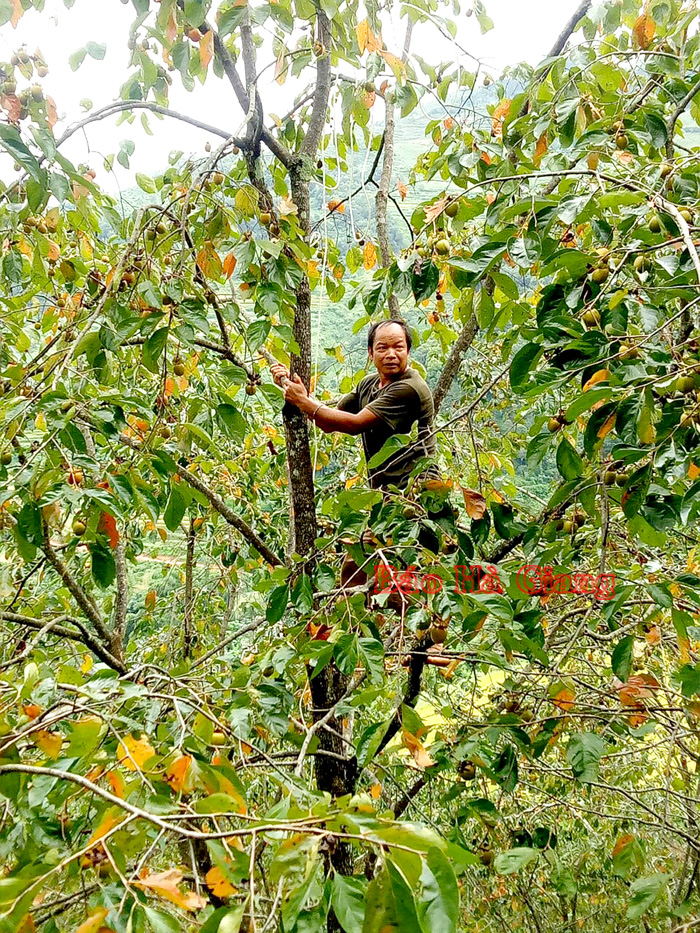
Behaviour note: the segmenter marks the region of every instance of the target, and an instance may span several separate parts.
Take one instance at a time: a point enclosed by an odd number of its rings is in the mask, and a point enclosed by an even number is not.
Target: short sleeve
[[[418,419],[420,412],[420,397],[414,388],[406,382],[398,382],[387,386],[377,399],[369,403],[366,407],[381,418],[394,432],[398,432],[401,427],[405,427],[407,423],[411,424]]]
[[[343,396],[335,406],[337,410],[343,411],[355,414],[359,414],[359,400],[357,390],[356,388],[349,393]]]

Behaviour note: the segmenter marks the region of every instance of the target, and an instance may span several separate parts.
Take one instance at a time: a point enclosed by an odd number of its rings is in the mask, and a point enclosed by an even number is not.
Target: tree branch
[[[700,91],[700,78],[698,78],[681,100],[669,117],[667,123],[666,157],[669,161],[673,159],[674,155],[674,139],[676,124],[678,120],[695,95]]]
[[[193,610],[194,606],[193,591],[193,578],[195,559],[195,546],[196,532],[194,524],[194,518],[190,517],[187,541],[185,572],[185,599],[183,624],[184,642],[184,659],[190,659],[193,654],[193,650],[196,639],[193,630]]]
[[[59,616],[56,620],[52,620],[50,632],[55,635],[75,641],[83,644],[105,663],[120,673],[126,673],[127,669],[123,662],[112,655],[85,627],[80,621],[70,617]],[[46,624],[39,619],[0,609],[0,620],[6,621],[41,631],[46,628]],[[59,620],[67,622],[75,626],[77,631],[67,628],[63,625],[58,624]]]
[[[479,330],[479,326],[475,315],[473,313],[462,329],[457,339],[453,344],[444,366],[440,374],[433,395],[435,412],[436,416],[442,404],[462,363],[465,354],[472,344],[475,337]]]
[[[317,60],[317,75],[311,115],[308,128],[300,148],[301,154],[314,158],[319,146],[326,118],[331,82],[331,45],[332,39],[330,21],[319,5],[317,11],[317,41],[323,48]]]

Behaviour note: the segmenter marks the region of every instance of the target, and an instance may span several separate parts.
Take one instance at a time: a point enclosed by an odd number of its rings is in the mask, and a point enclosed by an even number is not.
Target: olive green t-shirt
[[[412,469],[419,458],[434,456],[436,447],[433,431],[434,407],[431,390],[416,370],[408,368],[399,378],[380,388],[380,378],[378,373],[371,374],[363,378],[353,391],[344,396],[336,406],[339,410],[357,414],[366,407],[381,418],[379,423],[364,431],[362,437],[365,456],[368,463],[390,437],[397,434],[410,434],[413,424],[418,423],[417,439],[406,447],[398,451],[374,469],[368,467],[369,481],[372,488],[386,487],[393,484],[401,488],[407,484]]]

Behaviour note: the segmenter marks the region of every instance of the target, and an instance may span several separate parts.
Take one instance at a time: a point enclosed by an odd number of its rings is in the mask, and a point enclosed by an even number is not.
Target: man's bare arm
[[[288,370],[280,364],[272,364],[271,371],[275,382],[285,388],[285,400],[294,405],[314,420],[318,427],[326,433],[340,432],[352,435],[358,435],[382,420],[367,407],[357,414],[332,408],[310,397],[301,379],[296,375],[291,380]]]

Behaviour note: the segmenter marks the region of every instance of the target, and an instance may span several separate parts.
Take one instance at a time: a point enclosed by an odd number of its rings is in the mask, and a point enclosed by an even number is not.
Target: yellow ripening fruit
[[[548,429],[551,433],[555,433],[562,428],[562,423],[558,419],[554,418],[549,418],[547,425]]]
[[[583,313],[582,318],[583,323],[588,327],[600,326],[600,316],[598,312],[594,309],[589,309]]]
[[[86,531],[86,524],[81,520],[77,519],[72,523],[72,528],[73,534],[79,537],[83,536]]]
[[[218,747],[224,746],[226,743],[226,737],[224,733],[220,731],[214,731],[212,735],[211,741],[211,745]]]

